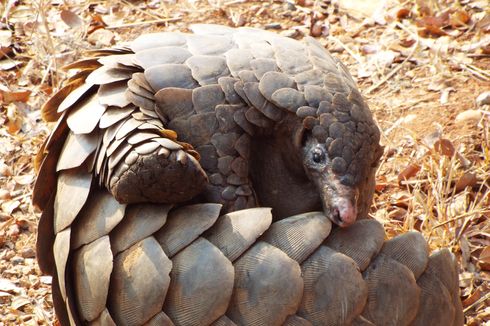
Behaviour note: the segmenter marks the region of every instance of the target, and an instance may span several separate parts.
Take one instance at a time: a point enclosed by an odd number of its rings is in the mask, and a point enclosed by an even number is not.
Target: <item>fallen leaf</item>
[[[71,28],[80,28],[84,23],[83,19],[82,19],[76,14],[69,10],[62,10],[60,14],[60,16],[63,22]]]
[[[398,20],[401,20],[409,17],[411,12],[410,11],[409,9],[405,8],[401,8],[396,12],[396,16]]]
[[[450,140],[443,138],[441,138],[434,143],[434,147],[435,151],[441,154],[446,156],[451,157],[455,154],[455,150],[454,146]]]
[[[455,120],[456,123],[465,123],[478,124],[483,115],[483,113],[479,110],[471,110],[471,109],[459,113],[456,117]]]
[[[10,191],[9,191],[5,189],[0,189],[0,200],[7,200],[11,198],[11,195]]]
[[[428,16],[424,17],[417,21],[416,25],[422,28],[419,31],[419,35],[423,37],[431,36],[442,36],[447,34],[442,28],[448,24],[449,14],[435,17],[433,16]]]
[[[8,59],[1,60],[0,63],[0,70],[4,70],[5,71],[10,70],[17,67],[21,65],[22,63],[21,61],[9,59],[7,58]]]
[[[113,45],[115,42],[115,35],[111,31],[101,28],[100,28],[91,33],[87,39],[91,44],[101,47],[107,47]]]
[[[408,193],[404,192],[400,192],[402,193],[396,193],[392,196],[392,200],[390,200],[391,204],[395,206],[400,208],[407,209],[410,207],[410,202],[412,198],[412,196]]]
[[[407,48],[411,47],[414,43],[415,45],[416,40],[409,38],[410,39],[405,38],[400,40],[399,44],[404,47]]]
[[[8,120],[7,122],[8,132],[11,134],[15,134],[19,132],[22,126],[22,120],[18,114],[17,113],[17,109],[15,105],[11,104],[7,106],[7,116]]]
[[[13,282],[9,280],[4,278],[0,278],[0,291],[7,292],[7,293],[16,294],[20,292],[21,290],[21,288],[20,288],[13,283]]]
[[[12,43],[12,32],[9,30],[0,30],[0,46],[3,47],[9,47]]]
[[[10,215],[11,215],[13,211],[17,209],[20,205],[21,204],[20,201],[16,200],[10,200],[1,204],[2,211]]]
[[[419,172],[421,168],[420,165],[413,163],[414,164],[409,164],[398,176],[398,181],[399,185],[402,185],[402,181],[408,180],[409,179],[414,176]]]
[[[470,19],[471,18],[467,12],[461,9],[449,15],[451,16],[450,17],[450,23],[452,27],[459,27],[466,26]]]
[[[24,297],[16,297],[12,300],[11,307],[12,309],[17,310],[21,310],[19,309],[29,304],[31,304],[31,302],[28,298]]]
[[[403,221],[404,221],[407,215],[407,211],[406,209],[397,207],[388,213],[388,219],[392,220]]]
[[[26,175],[22,175],[16,176],[13,178],[16,183],[20,185],[27,185],[31,184],[34,180],[34,175],[32,174],[24,174]]]
[[[3,99],[3,102],[7,104],[9,103],[16,102],[22,102],[26,103],[29,99],[31,92],[30,90],[27,90],[23,91],[0,91]]]
[[[455,188],[456,192],[462,191],[463,190],[467,187],[472,187],[476,185],[477,181],[477,176],[473,173],[464,173],[457,181],[455,185]]]
[[[472,305],[474,303],[480,299],[482,294],[479,288],[477,288],[471,295],[462,302],[464,308]]]
[[[481,269],[488,271],[490,271],[490,246],[486,246],[480,254],[479,259],[479,265]]]
[[[41,276],[40,279],[41,283],[49,285],[53,284],[52,283],[52,276]]]

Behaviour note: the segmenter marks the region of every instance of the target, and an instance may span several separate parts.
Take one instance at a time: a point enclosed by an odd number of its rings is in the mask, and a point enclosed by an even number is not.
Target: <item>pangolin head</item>
[[[303,126],[299,144],[301,149],[303,165],[307,176],[318,188],[325,214],[335,223],[343,228],[355,222],[359,214],[366,214],[369,207],[374,189],[374,174],[380,157],[382,153],[382,148],[379,144],[380,133],[367,106],[360,98],[360,94],[354,98],[350,98],[338,93],[334,97],[332,102],[321,102],[316,114],[303,117]],[[298,111],[298,115],[301,116],[301,107]]]

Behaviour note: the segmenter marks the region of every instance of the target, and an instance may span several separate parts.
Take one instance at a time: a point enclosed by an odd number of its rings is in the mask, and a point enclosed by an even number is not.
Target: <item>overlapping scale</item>
[[[368,292],[368,286],[362,277],[355,262],[352,259],[325,246],[320,246],[308,259],[304,261],[301,267],[304,281],[304,293],[302,299],[301,305],[298,311],[299,316],[309,321],[314,325],[347,325],[351,323],[355,317],[361,313],[366,303]]]
[[[113,270],[111,277],[108,300],[108,309],[113,319],[117,325],[140,325],[148,321],[161,310],[165,299],[170,280],[169,274],[172,268],[172,263],[167,257],[154,237],[148,237],[132,246],[114,257]]]
[[[108,236],[103,236],[75,251],[73,255],[73,259],[74,273],[73,277],[78,309],[81,315],[81,319],[88,321],[94,321],[105,309],[109,286],[109,282],[113,265],[113,256],[111,250],[110,241]]]
[[[221,205],[217,204],[198,204],[182,207],[174,210],[169,214],[165,228],[158,231],[155,236],[165,252],[170,258],[182,249],[191,243],[206,230],[214,224],[219,215]]]
[[[211,229],[206,233],[205,237],[212,243],[219,248],[230,261],[234,261],[255,242],[258,237],[269,227],[272,221],[271,208],[253,208],[234,212],[221,216],[216,222]]]
[[[234,263],[235,273],[235,281],[233,293],[227,313],[229,318],[239,325],[281,325],[289,315],[295,313],[300,303],[303,292],[303,281],[301,277],[301,270],[297,262],[288,257],[284,252],[267,243],[259,241],[247,251]]]
[[[313,253],[328,236],[332,227],[330,220],[319,212],[313,212],[289,217],[272,224],[268,229],[261,239],[273,245],[287,254],[291,258],[301,264],[305,259]]]
[[[420,302],[420,289],[416,282],[414,275],[409,268],[393,259],[386,256],[377,256],[370,264],[368,268],[364,271],[363,276],[368,286],[368,299],[363,311],[362,315],[372,322],[377,325],[409,325],[416,317]]]
[[[168,294],[165,301],[164,310],[176,325],[207,325],[217,319],[225,313],[233,290],[234,271],[233,266],[220,250],[205,239],[200,237],[172,258],[173,266],[170,276],[171,280]]]

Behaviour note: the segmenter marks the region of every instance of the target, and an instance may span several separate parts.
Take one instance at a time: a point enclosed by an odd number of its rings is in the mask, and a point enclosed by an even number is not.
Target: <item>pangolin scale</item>
[[[42,108],[43,119],[58,123],[34,162],[39,170],[32,199],[43,211],[39,224],[37,247],[40,270],[53,276],[53,302],[61,325],[463,325],[463,316],[459,294],[456,258],[446,248],[429,255],[428,245],[419,233],[412,232],[387,240],[379,222],[365,219],[374,192],[374,174],[381,151],[378,129],[348,70],[312,38],[297,41],[253,28],[235,29],[214,25],[194,25],[192,34],[169,32],[142,35],[125,46],[94,51],[91,57],[65,67],[76,72]]]

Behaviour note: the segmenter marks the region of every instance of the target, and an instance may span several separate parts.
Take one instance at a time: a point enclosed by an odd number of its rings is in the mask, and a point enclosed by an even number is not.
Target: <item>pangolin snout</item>
[[[341,227],[346,227],[352,224],[356,221],[357,215],[357,207],[356,203],[353,203],[350,199],[344,198],[339,198],[333,202],[330,212],[331,217],[332,221]]]

